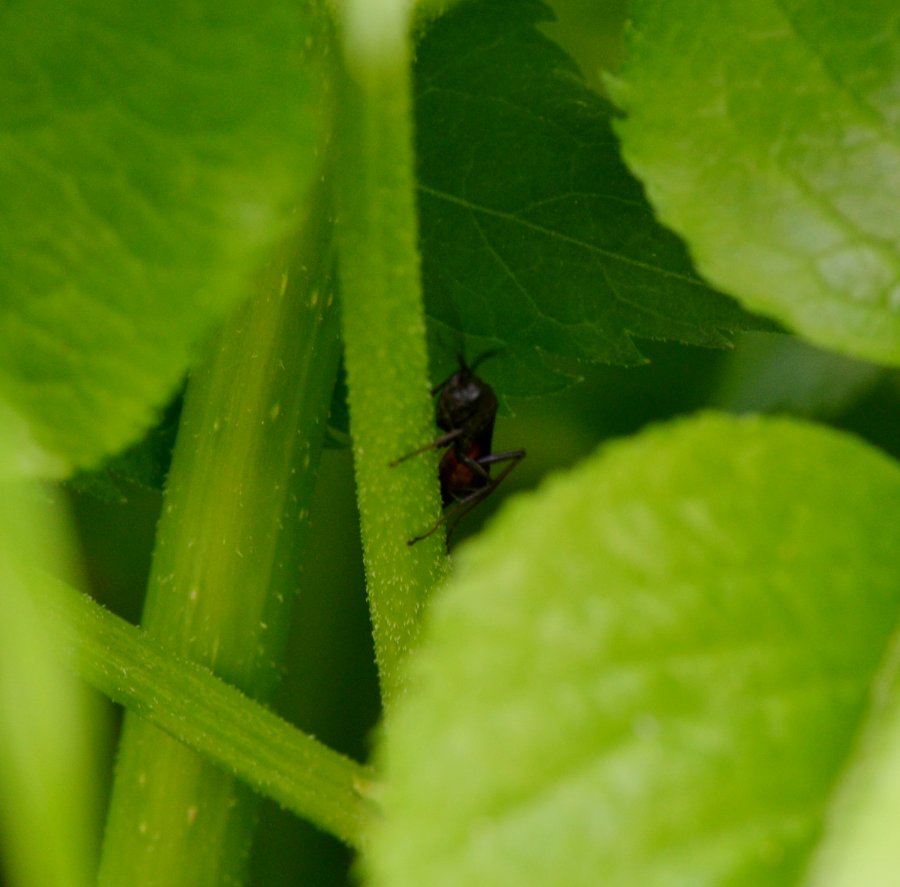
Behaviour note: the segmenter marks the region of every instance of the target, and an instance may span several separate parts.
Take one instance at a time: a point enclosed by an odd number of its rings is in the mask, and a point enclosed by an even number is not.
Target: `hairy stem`
[[[410,49],[405,4],[386,0],[374,5],[352,0],[345,4],[345,65],[339,114],[338,232],[342,294],[342,318],[356,477],[369,600],[383,700],[389,705],[403,688],[404,660],[414,646],[427,596],[448,570],[441,533],[411,547],[407,541],[432,526],[441,514],[433,452],[392,467],[388,464],[434,437],[417,246],[410,85]]]
[[[179,655],[203,664],[254,698],[268,699],[275,687],[297,574],[338,350],[328,279],[331,263],[328,202],[323,189],[310,203],[303,233],[267,271],[258,295],[231,319],[214,344],[212,358],[191,379],[165,496],[142,625],[149,635]],[[170,887],[240,883],[255,822],[256,798],[249,789],[140,717],[130,713],[126,717],[101,863],[100,885],[166,885]]]
[[[363,795],[371,780],[368,769],[322,745],[196,663],[176,656],[140,629],[125,622],[84,595],[45,574],[34,574],[29,584],[50,615],[65,654],[79,674],[94,687],[262,793],[353,846],[360,846],[375,808]]]

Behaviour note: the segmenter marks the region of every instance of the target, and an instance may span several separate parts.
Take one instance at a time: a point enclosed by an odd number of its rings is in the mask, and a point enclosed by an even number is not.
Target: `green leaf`
[[[316,152],[326,129],[323,29],[307,5],[271,0],[252,6],[239,2],[124,4],[110,0],[23,0],[0,10],[0,189],[0,418],[16,442],[0,452],[0,474],[69,474],[73,467],[87,467],[139,437],[174,390],[197,351],[197,341],[247,292],[250,279],[292,227],[292,214],[317,171]]]
[[[459,551],[457,576],[436,600],[413,671],[410,694],[386,725],[380,757],[388,780],[385,824],[375,839],[370,862],[374,885],[547,885],[629,887],[793,885],[818,835],[833,784],[851,753],[874,673],[897,623],[900,600],[900,471],[894,462],[853,438],[797,421],[709,416],[655,429],[607,449],[538,492],[511,501],[483,537]]]
[[[817,348],[793,336],[747,333],[741,337],[721,376],[713,399],[715,406],[729,412],[784,412],[809,418],[830,419],[840,416],[891,371],[879,366],[859,361],[834,352]]]
[[[859,751],[837,794],[822,843],[804,885],[808,887],[856,887],[860,885],[888,885],[895,879],[900,861],[894,826],[900,815],[900,679],[900,649],[896,636],[886,659],[886,667],[876,686],[871,715],[864,729]]]
[[[698,268],[712,283],[737,296],[748,308],[775,316],[815,342],[860,358],[900,364],[900,216],[900,55],[896,6],[891,0],[871,0],[850,4],[832,0],[775,0],[671,3],[660,0],[635,0],[629,62],[610,88],[629,118],[617,126],[626,160],[644,181],[659,217],[687,240]]]
[[[536,28],[552,16],[544,4],[535,0],[484,0],[461,5],[434,25],[420,44],[416,69],[416,113],[424,287],[436,350],[453,363],[463,334],[469,339],[469,351],[502,349],[492,368],[492,380],[504,394],[528,395],[558,387],[585,360],[631,365],[643,361],[633,337],[720,346],[727,341],[721,332],[758,325],[726,297],[711,290],[696,276],[680,241],[656,223],[640,187],[622,163],[610,123],[612,106],[585,86],[573,62]]]

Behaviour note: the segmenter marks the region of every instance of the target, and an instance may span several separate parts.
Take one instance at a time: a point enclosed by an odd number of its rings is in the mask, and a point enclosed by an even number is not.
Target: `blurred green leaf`
[[[791,336],[760,333],[747,333],[738,338],[738,346],[728,360],[713,399],[714,406],[733,412],[784,412],[811,418],[827,419],[839,416],[890,372],[881,367],[813,346],[801,339]]]
[[[634,887],[794,885],[820,832],[831,791],[852,752],[874,674],[896,628],[900,595],[900,468],[855,438],[794,421],[708,416],[655,429],[608,448],[540,491],[511,501],[484,535],[458,552],[458,573],[434,604],[407,700],[388,717],[380,755],[388,777],[385,824],[374,840],[370,865],[374,885],[547,885]]]
[[[900,814],[900,663],[900,650],[896,637],[886,657],[886,666],[874,688],[872,711],[862,735],[858,751],[838,793],[827,823],[826,831],[804,887],[856,887],[860,885],[889,885],[896,878],[900,857],[894,826]]]
[[[465,334],[470,351],[502,349],[492,364],[492,381],[503,394],[530,395],[560,387],[587,360],[631,365],[643,361],[633,337],[720,346],[728,342],[722,332],[759,326],[730,299],[712,290],[697,277],[680,241],[656,222],[639,185],[623,164],[611,126],[612,106],[586,87],[571,59],[537,29],[552,13],[538,0],[483,0],[461,5],[435,24],[420,44],[416,69],[416,120],[424,287],[435,353],[452,363]]]
[[[324,29],[308,5],[271,0],[251,6],[237,2],[125,4],[104,0],[27,0],[0,9],[0,191],[3,195],[0,242],[0,419],[7,430],[7,447],[0,451],[0,474],[66,475],[75,467],[88,467],[134,440],[152,422],[154,413],[174,392],[206,331],[246,294],[250,280],[294,224],[291,216],[318,170],[317,153],[328,125]]]
[[[629,116],[617,125],[627,163],[642,177],[658,216],[686,239],[698,268],[711,282],[738,297],[748,308],[774,316],[816,343],[857,357],[897,365],[900,361],[900,137],[900,37],[894,0],[871,0],[850,4],[834,0],[775,0],[671,3],[666,0],[635,0],[628,60],[618,80],[609,82],[615,99]]]

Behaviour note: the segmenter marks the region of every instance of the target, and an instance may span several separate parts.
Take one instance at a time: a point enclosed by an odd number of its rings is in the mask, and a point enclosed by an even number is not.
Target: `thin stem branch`
[[[84,680],[117,702],[267,796],[353,846],[360,846],[376,808],[363,796],[371,778],[368,769],[321,744],[214,675],[208,669],[174,654],[140,629],[120,619],[83,594],[44,574],[35,574],[30,585],[52,619],[66,657]]]

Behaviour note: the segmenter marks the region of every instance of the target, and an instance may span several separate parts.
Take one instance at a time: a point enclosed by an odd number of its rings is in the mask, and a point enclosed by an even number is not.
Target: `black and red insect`
[[[448,525],[448,539],[462,518],[491,494],[525,456],[523,449],[495,453],[491,451],[494,426],[498,405],[496,394],[490,386],[473,371],[490,353],[481,356],[471,367],[459,356],[459,369],[432,390],[438,398],[436,405],[436,424],[445,432],[432,441],[390,464],[395,465],[429,450],[447,448],[438,465],[444,513],[438,522],[427,531],[409,540],[408,544],[412,545],[430,536],[444,524]],[[497,476],[491,476],[491,465],[507,462]]]

